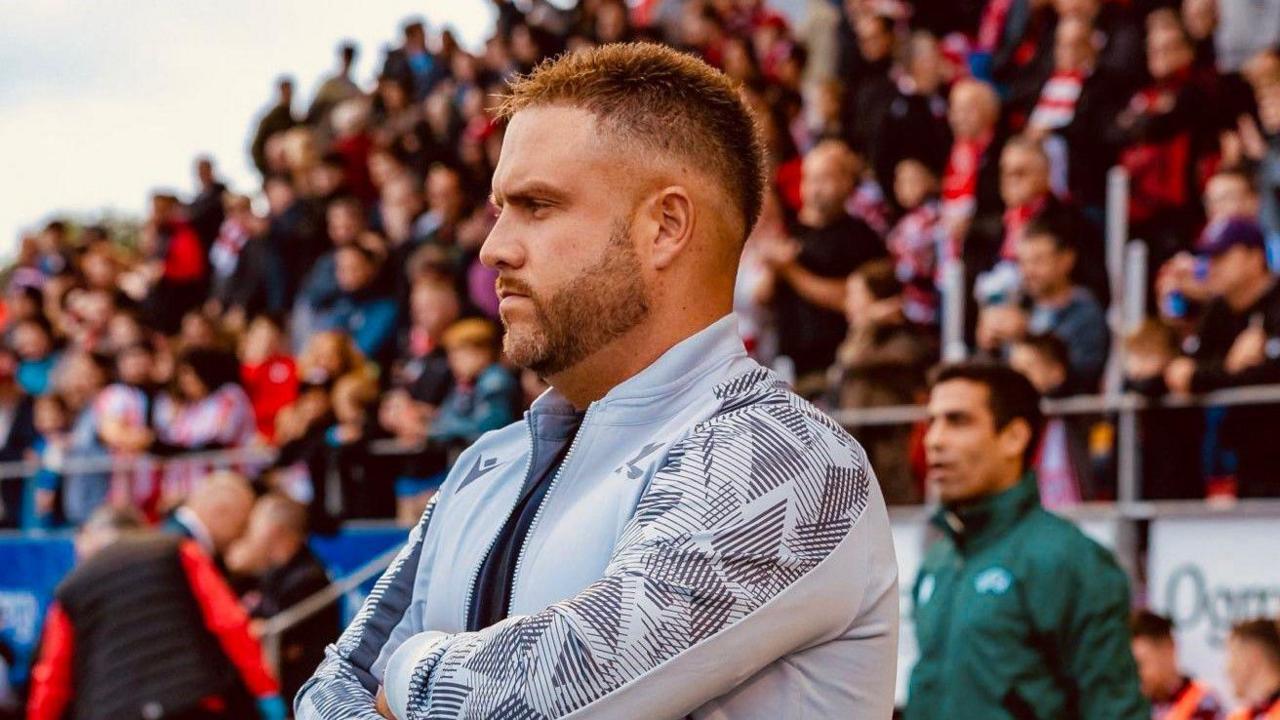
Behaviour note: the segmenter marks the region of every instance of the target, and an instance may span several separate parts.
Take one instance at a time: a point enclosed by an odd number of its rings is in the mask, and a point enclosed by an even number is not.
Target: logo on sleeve
[[[982,595],[1002,595],[1008,591],[1013,582],[1013,576],[1007,569],[996,566],[987,569],[978,574],[974,582],[975,591]]]

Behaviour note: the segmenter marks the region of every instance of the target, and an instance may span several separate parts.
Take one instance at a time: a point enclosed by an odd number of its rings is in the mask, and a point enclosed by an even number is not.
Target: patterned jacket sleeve
[[[428,505],[419,523],[410,533],[407,542],[375,585],[356,616],[337,641],[326,649],[326,655],[313,676],[300,689],[294,703],[296,717],[300,720],[320,719],[331,720],[381,720],[374,704],[379,682],[375,664],[387,645],[393,642],[393,634],[402,629],[401,622],[411,601],[416,574],[428,526],[436,505],[434,499]]]
[[[777,610],[779,602],[850,534],[868,504],[869,484],[865,455],[851,438],[805,402],[779,394],[775,400],[716,416],[674,447],[665,465],[656,473],[619,540],[603,577],[579,593],[532,615],[511,618],[478,632],[453,634],[424,632],[405,641],[388,661],[384,680],[390,705],[400,720],[466,717],[523,718],[560,717],[586,707],[590,717],[680,717],[728,691],[777,658],[839,633],[852,618],[824,618],[825,628],[817,633],[804,610]],[[769,632],[744,626],[767,603],[772,603]]]

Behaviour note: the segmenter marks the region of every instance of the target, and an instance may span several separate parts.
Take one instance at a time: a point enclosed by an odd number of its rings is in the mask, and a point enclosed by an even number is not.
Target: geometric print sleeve
[[[379,682],[372,669],[393,630],[400,622],[411,602],[415,577],[427,529],[436,506],[434,497],[419,522],[410,533],[406,543],[376,583],[355,617],[336,642],[326,649],[325,657],[313,675],[301,688],[295,700],[295,712],[299,720],[314,718],[353,720],[382,720],[373,705]]]
[[[813,570],[849,533],[867,505],[870,481],[864,453],[844,431],[806,402],[776,386],[749,399],[752,404],[720,412],[676,445],[652,480],[618,542],[603,577],[578,594],[531,615],[511,618],[476,633],[423,633],[424,642],[406,642],[390,661],[384,680],[392,708],[402,720],[430,718],[556,718],[596,703],[587,713],[637,717],[680,716],[718,696],[782,654],[799,649],[802,639],[774,657],[751,658],[759,667],[720,662],[721,670],[699,667],[696,673],[670,672],[683,652],[733,633],[735,625]],[[685,678],[680,701],[648,697],[644,706],[600,712],[610,696],[660,667],[670,676]],[[771,638],[773,647],[786,647],[791,638]],[[723,672],[727,677],[708,678],[707,672]]]

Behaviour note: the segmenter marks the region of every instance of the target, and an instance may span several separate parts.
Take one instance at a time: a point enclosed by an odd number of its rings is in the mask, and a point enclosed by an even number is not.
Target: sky
[[[258,182],[246,149],[258,117],[270,107],[276,77],[288,73],[296,79],[295,110],[304,110],[320,80],[336,66],[336,45],[345,38],[358,42],[361,51],[354,74],[364,86],[379,70],[384,47],[398,39],[400,25],[408,17],[423,18],[432,30],[451,25],[464,45],[476,50],[490,31],[492,8],[488,0],[375,0],[371,2],[204,0],[177,3],[154,0],[100,0],[90,3],[67,0],[0,0],[0,199],[0,258],[11,256],[21,233],[58,215],[93,216],[102,210],[141,217],[151,189],[166,188],[187,196],[194,188],[193,158],[207,152],[233,190],[251,191]]]

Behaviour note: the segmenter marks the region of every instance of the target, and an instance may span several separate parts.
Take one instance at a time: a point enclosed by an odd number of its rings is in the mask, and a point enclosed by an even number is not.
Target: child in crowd
[[[830,371],[829,382],[835,405],[844,408],[891,406],[918,403],[926,386],[925,373],[936,358],[936,347],[918,327],[908,322],[904,314],[903,284],[896,278],[893,263],[887,258],[864,263],[847,280],[845,312],[850,331],[837,351],[836,361]],[[886,501],[892,504],[912,504],[920,502],[921,492],[909,460],[913,428],[903,425],[861,427],[854,432],[867,451],[882,487]]]
[[[23,529],[46,529],[56,525],[56,500],[62,477],[62,468],[70,441],[71,416],[67,404],[59,395],[50,393],[36,397],[34,404],[34,423],[38,435],[29,452],[29,458],[39,463],[39,467],[27,485],[28,490],[22,522]]]
[[[898,162],[895,168],[894,189],[895,198],[904,213],[886,237],[887,248],[893,260],[896,278],[903,284],[903,314],[913,323],[934,327],[939,323],[940,300],[936,280],[941,260],[946,256],[946,232],[942,224],[937,177],[920,159],[908,158]]]
[[[269,316],[259,315],[250,322],[240,347],[240,369],[242,384],[252,403],[258,433],[268,444],[275,441],[275,419],[280,410],[293,402],[298,395],[298,373],[294,360],[286,352],[286,340],[280,324]]]
[[[1050,510],[1078,505],[1082,499],[1082,489],[1091,483],[1091,462],[1086,428],[1081,418],[1047,417],[1033,464],[1039,486],[1042,504]],[[1044,397],[1061,396],[1067,377],[1067,350],[1060,338],[1047,334],[1032,334],[1016,341],[1010,346],[1009,365],[1028,379]]]
[[[334,385],[331,396],[334,423],[325,432],[325,459],[323,476],[313,478],[317,504],[327,516],[346,518],[379,516],[383,497],[382,488],[373,486],[376,473],[371,465],[368,450],[370,436],[371,414],[377,400],[378,392],[377,383],[367,374],[356,372],[343,375]]]
[[[306,384],[332,388],[333,383],[341,376],[354,371],[369,372],[366,359],[346,333],[334,330],[316,333],[308,341],[298,359],[297,366],[299,381]]]
[[[384,423],[402,443],[422,445],[420,449],[407,458],[396,481],[397,517],[402,524],[411,524],[418,519],[430,498],[439,488],[457,454],[481,434],[512,422],[517,415],[521,392],[519,384],[509,371],[498,362],[498,333],[488,320],[474,318],[455,322],[443,333],[442,342],[455,385],[437,410],[407,396],[390,398],[384,408]]]
[[[432,423],[428,437],[439,442],[458,442],[467,446],[485,432],[502,427],[514,421],[518,413],[520,387],[510,371],[499,363],[499,336],[493,324],[486,320],[472,318],[457,322],[444,333],[443,342],[456,384],[442,404],[438,414]]]
[[[43,315],[36,315],[19,322],[12,328],[11,343],[20,360],[16,373],[16,378],[20,387],[29,395],[40,396],[51,390],[51,373],[59,358],[51,325]]]
[[[1138,413],[1139,446],[1141,454],[1142,480],[1141,496],[1145,499],[1195,499],[1205,497],[1205,484],[1202,472],[1202,447],[1206,446],[1204,412],[1199,407],[1181,408],[1147,408]],[[1125,385],[1127,390],[1151,398],[1164,397],[1168,390],[1164,380],[1165,368],[1179,355],[1176,334],[1169,325],[1158,319],[1148,318],[1124,339]]]

